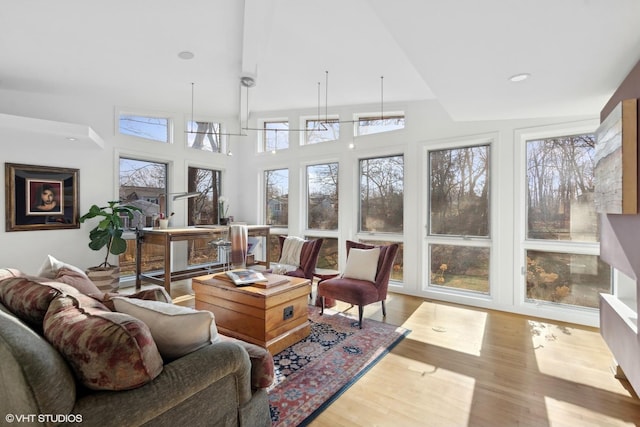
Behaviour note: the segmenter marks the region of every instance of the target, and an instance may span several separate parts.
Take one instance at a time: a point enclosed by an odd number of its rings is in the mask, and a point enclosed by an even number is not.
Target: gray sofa
[[[78,382],[72,370],[60,353],[37,331],[21,320],[0,303],[0,412],[6,421],[22,421],[20,425],[78,425],[80,420],[84,426],[135,426],[140,425],[165,426],[271,426],[266,389],[251,389],[251,365],[248,351],[237,342],[225,341],[209,345],[165,364],[161,373],[147,384],[130,390],[118,391],[97,391],[87,389]]]

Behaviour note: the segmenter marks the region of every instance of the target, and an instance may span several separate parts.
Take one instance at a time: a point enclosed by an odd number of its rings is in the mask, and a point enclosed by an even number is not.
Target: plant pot
[[[219,218],[219,224],[222,225],[228,225],[229,221],[229,218]]]
[[[117,292],[119,288],[119,283],[120,271],[119,267],[91,267],[86,270],[86,273],[90,280],[103,292]]]

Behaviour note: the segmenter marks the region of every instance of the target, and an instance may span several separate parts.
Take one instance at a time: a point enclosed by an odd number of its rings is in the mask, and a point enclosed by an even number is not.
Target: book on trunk
[[[267,278],[260,272],[248,269],[241,269],[237,270],[226,271],[226,275],[234,282],[235,285],[245,285],[252,284],[258,282],[268,282]]]

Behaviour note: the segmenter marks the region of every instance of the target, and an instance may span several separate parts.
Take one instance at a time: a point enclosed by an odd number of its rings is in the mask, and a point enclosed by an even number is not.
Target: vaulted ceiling
[[[100,97],[122,108],[137,108],[152,111],[190,112],[194,87],[193,108],[197,115],[236,117],[246,96],[240,92],[240,77],[249,75],[255,78],[256,86],[249,90],[249,109],[255,111],[307,108],[369,103],[437,99],[454,120],[489,120],[510,118],[597,114],[640,56],[640,1],[636,0],[394,0],[181,0],[115,0],[98,2],[83,0],[2,0],[0,15],[0,91],[19,91]],[[509,75],[531,73],[531,78],[518,84],[508,81]],[[180,59],[179,52],[193,52],[193,59]]]

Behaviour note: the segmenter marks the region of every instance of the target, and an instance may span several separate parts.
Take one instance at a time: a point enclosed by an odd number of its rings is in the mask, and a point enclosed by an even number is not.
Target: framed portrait
[[[78,183],[79,169],[74,169],[9,163],[5,163],[5,211],[6,231],[18,231],[60,229],[79,228]]]

